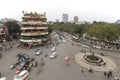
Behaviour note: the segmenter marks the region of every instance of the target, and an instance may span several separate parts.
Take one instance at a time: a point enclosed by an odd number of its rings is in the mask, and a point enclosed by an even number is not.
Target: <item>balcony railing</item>
[[[32,18],[33,19],[38,18],[36,19],[41,18],[46,18],[46,16],[38,16],[40,17],[36,16],[24,16],[21,18]]]
[[[24,22],[20,23],[24,25],[25,24],[35,25],[36,24],[47,24],[47,22],[43,22],[39,21],[40,22]]]
[[[21,36],[36,36],[43,35],[47,35],[49,33],[47,32],[30,32],[26,33],[21,33]]]
[[[33,30],[42,29],[48,29],[48,27],[22,27],[21,30],[32,30],[35,29]]]

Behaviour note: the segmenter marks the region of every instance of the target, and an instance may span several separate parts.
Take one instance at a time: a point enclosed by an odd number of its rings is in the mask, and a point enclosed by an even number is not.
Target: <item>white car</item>
[[[51,51],[55,52],[53,51],[56,51],[56,49],[57,48],[53,47],[52,46]]]
[[[67,41],[63,40],[64,43]]]
[[[6,80],[6,77],[1,77],[0,80]]]
[[[50,59],[54,59],[57,55],[56,52],[53,52],[49,57]]]
[[[28,80],[29,78],[28,79],[29,75],[29,72],[26,70],[24,70],[18,74],[15,75],[13,80]]]
[[[87,48],[91,48],[87,45],[83,45],[85,44],[81,45],[81,46]]]

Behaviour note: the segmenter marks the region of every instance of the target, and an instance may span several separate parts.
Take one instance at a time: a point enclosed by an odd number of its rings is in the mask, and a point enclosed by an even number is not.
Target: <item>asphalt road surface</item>
[[[71,59],[70,66],[67,65],[64,60],[65,56],[69,56],[71,57],[75,55],[76,54],[82,50],[80,49],[84,49],[88,51],[91,50],[88,48],[86,48],[82,46],[78,46],[77,44],[83,45],[81,43],[73,42],[72,43],[76,44],[73,46],[67,39],[70,37],[67,37],[66,41],[64,44],[61,40],[61,45],[60,43],[57,47],[56,45],[56,51],[58,56],[54,59],[50,59],[49,57],[44,58],[45,54],[51,55],[50,54],[52,53],[51,48],[41,47],[31,49],[25,50],[27,49],[21,49],[20,47],[18,50],[15,44],[12,50],[11,48],[11,50],[6,52],[6,51],[3,50],[1,53],[3,54],[3,58],[1,59],[0,60],[0,72],[1,72],[3,76],[7,77],[7,80],[13,80],[14,74],[15,76],[16,69],[10,70],[10,65],[15,62],[17,61],[17,59],[16,55],[19,53],[26,53],[30,55],[31,57],[35,57],[35,61],[41,62],[40,61],[42,57],[45,62],[45,64],[42,69],[42,70],[38,75],[37,72],[39,68],[40,67],[33,67],[30,73],[30,80],[107,80],[107,79],[102,72],[96,72],[90,73],[86,70],[88,69],[84,69],[84,73],[81,73],[81,66],[75,62],[75,61]],[[119,53],[117,53],[101,50],[96,49],[92,49],[94,52],[98,53],[102,52],[106,55],[113,59],[118,65],[119,68],[120,64],[118,62],[120,61],[119,57],[120,57]],[[35,50],[38,50],[36,49],[42,49],[44,53],[38,56],[35,55]],[[119,74],[120,72],[120,71],[117,71],[113,73],[115,74]],[[113,78],[108,79],[111,80],[113,80]]]

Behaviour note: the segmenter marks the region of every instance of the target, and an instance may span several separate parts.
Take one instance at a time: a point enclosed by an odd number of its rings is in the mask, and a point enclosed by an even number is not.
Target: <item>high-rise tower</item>
[[[67,23],[68,21],[68,14],[63,14],[62,17],[64,23]]]

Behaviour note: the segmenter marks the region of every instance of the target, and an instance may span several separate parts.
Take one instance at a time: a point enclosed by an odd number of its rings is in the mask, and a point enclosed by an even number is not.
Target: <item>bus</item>
[[[79,38],[74,36],[72,36],[72,40],[76,42],[79,42]]]

